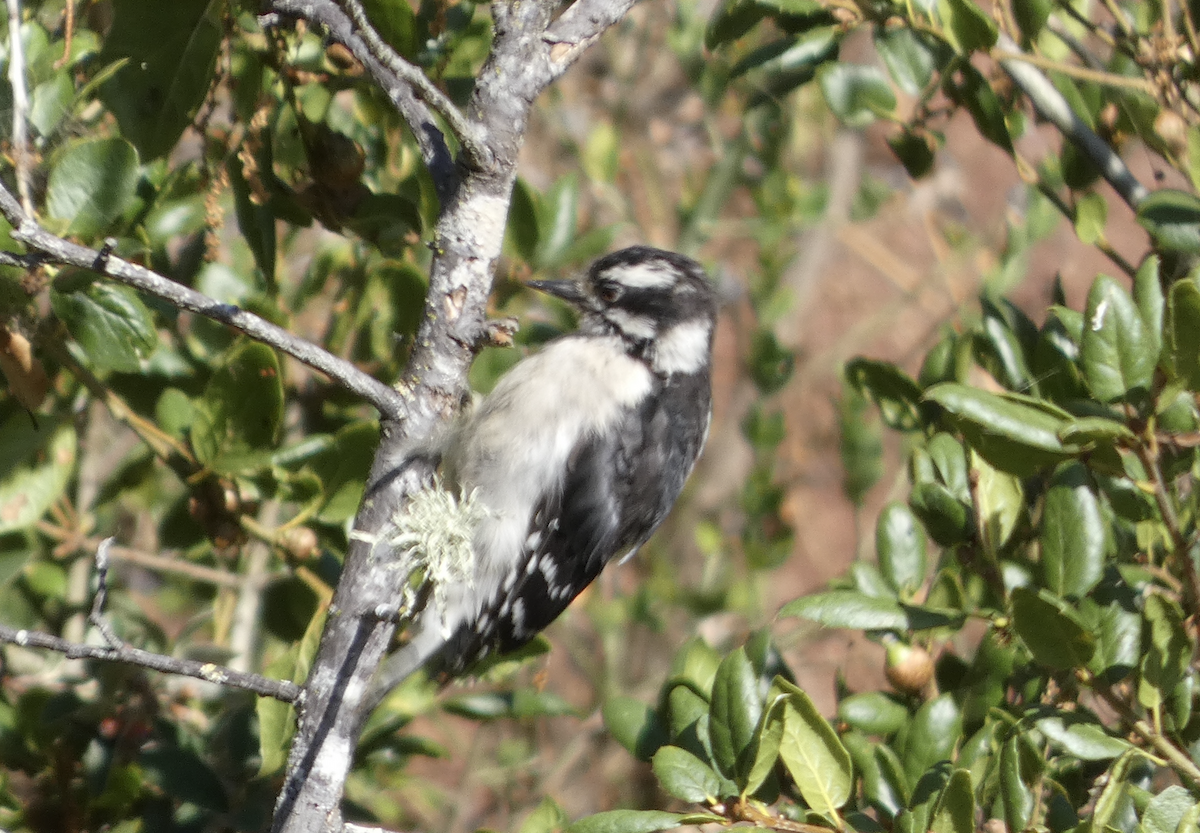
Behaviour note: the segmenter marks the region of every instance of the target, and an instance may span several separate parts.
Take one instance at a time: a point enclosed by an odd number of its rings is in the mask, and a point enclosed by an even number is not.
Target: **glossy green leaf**
[[[820,65],[836,56],[838,44],[843,33],[839,27],[831,26],[814,27],[793,38],[772,42],[754,50],[736,63],[730,70],[730,76],[735,78],[752,71],[761,73],[780,74],[796,74],[810,77]]]
[[[956,67],[956,74],[943,75],[943,87],[951,99],[968,110],[980,134],[1009,154],[1013,153],[1012,139],[1007,126],[1004,109],[994,90],[980,72],[969,63],[959,62]],[[955,0],[963,5],[969,5],[968,0]]]
[[[910,509],[903,503],[894,501],[886,505],[880,512],[876,527],[876,551],[881,573],[890,586],[904,598],[911,598],[924,581],[927,564],[927,559],[924,530]]]
[[[851,758],[828,722],[819,714],[806,693],[792,684],[777,678],[775,685],[788,695],[784,706],[783,731],[780,746],[780,757],[791,774],[803,798],[811,808],[831,819],[839,819],[838,812],[850,797],[853,784]]]
[[[938,800],[929,829],[930,833],[972,833],[976,830],[974,793],[970,771],[963,769],[956,769],[950,776]]]
[[[1088,245],[1093,245],[1104,239],[1105,227],[1107,219],[1107,201],[1098,193],[1094,191],[1087,191],[1076,200],[1074,222],[1076,234],[1082,242]]]
[[[606,726],[614,739],[639,760],[648,761],[669,739],[667,732],[654,708],[635,699],[620,695],[616,695],[607,699],[602,708],[602,715]]]
[[[1107,417],[1081,417],[1067,424],[1060,432],[1060,439],[1066,444],[1082,446],[1097,444],[1109,446],[1132,443],[1137,436],[1123,423]]]
[[[1103,574],[1107,539],[1107,527],[1096,495],[1088,480],[1086,467],[1076,461],[1062,464],[1055,472],[1045,495],[1040,539],[1046,586],[1058,596],[1083,597],[1099,582]]]
[[[57,424],[51,420],[44,420],[34,429],[26,412],[15,412],[0,427],[0,500],[0,534],[31,528],[64,493],[75,468],[77,449],[77,434],[70,423]]]
[[[230,474],[253,470],[266,464],[279,439],[283,421],[284,398],[278,360],[273,350],[262,344],[246,341],[235,346],[210,381],[196,408],[196,416],[191,431],[191,440],[199,462],[219,473]]]
[[[383,40],[402,56],[412,58],[416,49],[416,22],[412,8],[408,3],[397,0],[363,0],[363,9]]]
[[[97,368],[132,373],[137,372],[158,343],[152,314],[133,289],[98,279],[94,280],[77,273],[56,281],[50,297],[52,307],[87,356],[90,364]]]
[[[1103,401],[1127,400],[1131,395],[1143,395],[1148,391],[1152,378],[1157,356],[1141,316],[1130,295],[1111,277],[1100,275],[1094,282],[1088,295],[1080,359],[1085,378],[1094,395]]]
[[[1138,666],[1142,651],[1142,618],[1137,610],[1129,609],[1116,601],[1100,606],[1085,600],[1079,608],[1088,629],[1096,636],[1096,651],[1088,668],[1102,680],[1110,684],[1125,678]]]
[[[1045,592],[1018,586],[1012,593],[1013,621],[1014,629],[1029,649],[1037,662],[1057,670],[1067,670],[1086,667],[1095,650],[1095,637],[1082,624],[1078,615],[1066,605]]]
[[[904,806],[903,794],[897,791],[885,775],[876,752],[879,747],[857,732],[849,731],[842,734],[840,738],[850,754],[854,770],[862,785],[862,795],[868,805],[889,817],[894,817]]]
[[[723,773],[743,784],[749,765],[744,756],[752,741],[763,710],[763,697],[760,691],[760,681],[744,649],[739,648],[727,655],[718,668],[713,684],[710,705],[710,736],[716,764]]]
[[[1014,733],[1001,746],[999,760],[999,775],[1000,797],[1005,821],[1010,830],[1025,830],[1029,825],[1035,806],[1035,798],[1023,760],[1021,735]]]
[[[937,8],[952,43],[960,53],[967,53],[980,49],[987,49],[995,44],[997,37],[997,26],[984,10],[969,0],[938,0]]]
[[[899,430],[914,430],[921,426],[920,401],[922,393],[920,386],[900,369],[891,363],[856,357],[847,364],[844,371],[847,382],[879,407],[885,423]]]
[[[888,116],[896,109],[896,98],[882,72],[873,66],[844,63],[826,63],[817,72],[818,84],[830,109],[841,122],[852,128],[861,128],[873,122],[877,116]]]
[[[915,784],[934,764],[951,759],[962,734],[962,712],[952,695],[947,693],[927,701],[915,713],[904,737],[904,747],[900,754],[909,783]]]
[[[779,616],[807,618],[829,627],[868,630],[892,630],[899,631],[920,630],[951,625],[960,618],[952,612],[935,610],[912,605],[904,605],[891,598],[872,597],[853,590],[833,590],[809,595],[785,604],[779,611]]]
[[[1168,188],[1162,188],[1152,192],[1139,203],[1136,210],[1138,222],[1151,233],[1159,244],[1167,248],[1187,253],[1200,252],[1200,198],[1189,192]]]
[[[851,695],[839,702],[837,712],[838,720],[843,722],[868,735],[885,736],[893,734],[901,728],[909,718],[908,709],[891,696],[881,691],[867,691]]]
[[[971,453],[971,474],[975,484],[975,508],[983,544],[987,552],[996,555],[1009,540],[1025,508],[1024,493],[1021,481],[1017,476],[995,469],[980,454]]]
[[[130,58],[101,89],[101,98],[117,119],[123,135],[136,145],[144,159],[149,160],[166,154],[176,143],[207,95],[214,72],[222,38],[222,12],[225,4],[216,0],[115,0],[113,25],[106,38],[102,58],[105,62]]]
[[[932,82],[936,61],[933,51],[927,42],[912,29],[902,27],[888,28],[877,29],[874,40],[876,49],[896,86],[910,96],[917,96]]]
[[[956,497],[944,486],[938,483],[923,483],[915,486],[910,494],[910,505],[915,515],[920,518],[931,538],[940,545],[946,547],[968,540],[974,535],[975,527],[972,508]]]
[[[88,238],[103,234],[128,210],[134,199],[139,170],[138,155],[130,143],[121,138],[83,140],[68,144],[52,158],[46,197],[46,213],[52,218],[66,222],[66,233]]]
[[[1124,739],[1111,736],[1097,720],[1080,714],[1063,712],[1036,720],[1035,725],[1051,742],[1072,756],[1087,761],[1109,760],[1119,756],[1132,748],[1131,744]]]
[[[925,392],[925,399],[936,403],[947,411],[952,421],[962,432],[973,447],[994,466],[1003,471],[1023,476],[1072,456],[1077,449],[1066,445],[1059,439],[1059,433],[1068,424],[1066,419],[1044,409],[1033,407],[1016,398],[1000,396],[975,388],[954,383],[942,383]]]
[[[652,810],[614,810],[599,813],[580,819],[566,828],[565,833],[655,833],[679,827],[687,816],[683,814]]]
[[[737,39],[744,35],[765,16],[766,10],[761,5],[750,0],[726,0],[717,6],[705,29],[704,40],[707,49],[714,50],[723,44]]]
[[[981,301],[983,315],[980,338],[985,351],[994,361],[998,371],[995,375],[1010,390],[1037,394],[1037,383],[1029,371],[1019,336],[1009,324],[1000,306],[985,297]]]
[[[682,801],[700,804],[713,804],[726,793],[722,788],[722,779],[712,768],[688,751],[674,746],[664,746],[655,753],[652,760],[652,768],[661,785],[666,792]]]
[[[1183,678],[1189,666],[1192,649],[1184,624],[1184,618],[1179,604],[1159,593],[1147,595],[1143,609],[1144,618],[1149,628],[1149,644],[1143,655],[1141,667],[1142,673],[1138,693],[1139,700],[1148,708],[1155,708],[1168,699],[1174,688]]]
[[[783,730],[784,696],[779,696],[774,699],[762,713],[746,755],[745,775],[742,785],[742,795],[754,795],[771,777],[778,759]]]
[[[1132,295],[1146,329],[1146,337],[1152,348],[1156,361],[1162,347],[1165,300],[1161,279],[1159,255],[1151,254],[1145,258],[1135,274]]]
[[[1120,757],[1108,771],[1108,780],[1095,802],[1092,818],[1093,829],[1098,830],[1106,829],[1126,798],[1129,785],[1130,772],[1135,762],[1139,761],[1141,752],[1132,750]]]
[[[1200,392],[1200,287],[1190,280],[1181,280],[1173,285],[1170,294],[1170,315],[1172,330],[1172,358],[1176,373],[1190,391]]]

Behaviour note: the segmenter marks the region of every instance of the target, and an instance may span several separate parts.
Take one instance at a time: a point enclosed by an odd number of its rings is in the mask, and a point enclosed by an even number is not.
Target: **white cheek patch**
[[[622,333],[634,339],[649,340],[655,336],[656,328],[653,320],[647,317],[635,315],[621,309],[607,309],[602,315]]]
[[[637,289],[662,289],[672,286],[676,281],[677,273],[670,265],[659,261],[650,261],[643,263],[617,266],[606,270],[603,276],[617,282],[625,287]]]
[[[699,319],[675,325],[661,335],[656,343],[652,365],[655,371],[661,374],[670,375],[675,373],[688,374],[699,370],[707,363],[710,347],[711,322],[705,319]]]

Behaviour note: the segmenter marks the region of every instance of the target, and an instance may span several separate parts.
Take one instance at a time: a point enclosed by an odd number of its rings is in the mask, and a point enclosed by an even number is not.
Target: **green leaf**
[[[867,401],[857,390],[848,385],[843,385],[843,391],[838,403],[839,448],[844,475],[843,486],[846,495],[855,506],[861,506],[866,494],[882,474],[883,447],[879,420],[867,416]],[[773,435],[769,448],[773,450],[782,442],[784,433],[782,413],[777,411],[779,418],[779,432]],[[764,444],[754,443],[760,448]]]
[[[1142,752],[1131,750],[1118,759],[1108,772],[1108,780],[1095,803],[1091,821],[1093,830],[1100,831],[1106,829],[1126,799],[1129,785],[1130,771],[1135,763],[1140,761]]]
[[[903,605],[894,599],[869,596],[854,590],[835,590],[810,595],[785,604],[779,611],[778,616],[808,618],[827,627],[868,630],[890,630],[899,631],[920,630],[950,625],[960,619],[954,613],[909,605]]]
[[[850,755],[826,720],[822,718],[805,692],[778,677],[774,684],[787,695],[783,716],[784,726],[780,746],[780,756],[806,803],[814,810],[835,821],[839,818],[838,811],[850,797],[853,783]]]
[[[107,62],[130,58],[101,89],[101,98],[117,119],[123,135],[132,141],[146,161],[164,155],[173,147],[203,102],[211,83],[222,38],[222,16],[225,4],[219,0],[115,0],[113,24],[106,38],[101,60]]]
[[[1027,830],[1034,809],[1035,799],[1029,783],[1029,774],[1026,769],[1022,746],[1022,736],[1018,733],[1014,733],[1001,745],[999,765],[1000,797],[1006,823],[1010,830]]]
[[[174,801],[190,803],[209,810],[224,812],[228,807],[228,800],[221,780],[209,765],[194,751],[176,746],[154,745],[142,750],[136,759],[147,779]]]
[[[47,186],[46,209],[49,217],[68,222],[66,233],[86,238],[94,238],[106,232],[126,211],[133,203],[139,172],[138,154],[130,143],[121,138],[83,140],[68,144],[53,157]]]
[[[541,268],[552,268],[562,264],[564,256],[577,236],[577,218],[580,188],[577,175],[569,174],[558,179],[542,199],[538,225],[541,231],[535,262]]]
[[[29,117],[31,123],[43,137],[50,137],[70,110],[75,98],[75,88],[68,73],[62,71],[49,80],[37,85],[32,91]]]
[[[936,62],[934,54],[928,44],[912,29],[904,27],[881,28],[875,32],[875,47],[895,84],[910,96],[918,96],[932,81]]]
[[[885,736],[890,735],[902,728],[909,718],[909,710],[891,696],[881,691],[871,691],[850,695],[838,703],[837,715],[839,720],[868,735]]]
[[[1107,201],[1098,193],[1094,191],[1086,191],[1076,200],[1075,211],[1075,231],[1081,242],[1091,246],[1104,239],[1104,235],[1107,218]]]
[[[1095,280],[1088,295],[1080,359],[1085,378],[1094,395],[1102,401],[1128,400],[1131,395],[1145,395],[1151,383],[1157,356],[1140,313],[1127,292],[1110,277],[1101,275]]]
[[[1056,670],[1067,670],[1086,667],[1095,650],[1095,637],[1082,624],[1076,612],[1044,591],[1037,591],[1019,586],[1012,592],[1013,620],[1014,629],[1027,646],[1037,662]]]
[[[1133,298],[1145,325],[1147,341],[1151,344],[1156,362],[1161,351],[1163,339],[1163,329],[1165,301],[1160,274],[1160,259],[1157,255],[1151,254],[1145,258],[1135,274],[1133,286]]]
[[[872,401],[879,407],[885,423],[898,430],[916,430],[922,426],[920,407],[922,389],[914,380],[893,364],[859,357],[848,362],[844,370],[846,382]]]
[[[744,35],[766,15],[767,9],[751,0],[727,0],[718,5],[713,15],[709,20],[704,36],[705,47],[711,51],[726,43],[737,39]]]
[[[911,598],[924,581],[927,563],[925,532],[910,509],[903,503],[895,501],[886,505],[879,514],[876,529],[876,550],[881,573],[890,586],[904,598]]]
[[[1103,606],[1095,605],[1087,599],[1080,605],[1080,612],[1085,618],[1085,624],[1096,637],[1097,647],[1089,667],[1102,681],[1112,684],[1126,677],[1138,666],[1142,651],[1142,617],[1137,611],[1127,609],[1115,601]]]
[[[1050,12],[1053,7],[1052,0],[1012,0],[1012,8],[1014,17],[1021,32],[1023,42],[1027,44],[1036,39],[1049,17]]]
[[[862,128],[872,123],[877,116],[890,116],[896,107],[896,98],[881,70],[873,66],[844,63],[825,63],[817,70],[817,80],[823,95],[830,109],[840,121],[852,128]]]
[[[1137,221],[1150,232],[1158,243],[1166,248],[1188,253],[1200,252],[1200,198],[1188,192],[1167,188],[1154,190],[1137,205]]]
[[[29,425],[28,414],[16,411],[0,427],[0,496],[0,535],[32,527],[64,493],[74,471],[77,451],[77,435],[70,423],[57,424],[46,418],[35,428]]]
[[[739,648],[728,655],[719,665],[713,684],[710,705],[710,736],[716,764],[726,776],[733,778],[743,785],[748,769],[745,754],[751,743],[763,709],[763,698],[759,689],[760,681],[744,649]]]
[[[782,741],[784,704],[786,695],[780,695],[762,713],[747,755],[748,765],[742,788],[742,795],[754,795],[771,775],[779,756],[780,745]]]
[[[1108,526],[1103,517],[1098,499],[1088,480],[1086,467],[1074,461],[1061,465],[1053,475],[1045,496],[1041,532],[1042,562],[1048,588],[1059,596],[1080,598],[1084,596],[1098,583],[1103,575]]]
[[[917,783],[922,776],[939,762],[950,760],[962,734],[962,711],[951,694],[946,693],[924,703],[913,717],[904,739],[904,747],[900,755],[909,783]],[[914,794],[913,802],[918,801]]]
[[[919,179],[927,175],[933,168],[937,150],[937,143],[933,135],[924,131],[915,131],[905,128],[887,138],[888,145],[897,158],[901,162],[909,176],[914,179]],[[923,364],[922,372],[924,378],[926,368]]]
[[[752,380],[763,394],[770,394],[782,388],[791,377],[795,356],[782,345],[771,331],[761,328],[753,334],[749,355],[747,359]]]
[[[1050,741],[1071,755],[1081,760],[1090,761],[1109,760],[1117,757],[1133,748],[1128,741],[1109,735],[1098,721],[1078,713],[1060,712],[1051,716],[1038,719],[1035,725]]]
[[[296,717],[294,706],[270,697],[258,697],[256,701],[256,712],[259,722],[260,765],[259,776],[266,776],[280,771],[285,765],[290,744],[295,731]],[[307,677],[317,650],[326,620],[326,611],[322,609],[309,622],[303,637],[295,646],[269,665],[265,673],[274,678],[288,679],[301,684]]]
[[[1196,806],[1196,802],[1187,789],[1178,785],[1171,785],[1151,798],[1142,815],[1140,830],[1144,833],[1176,833],[1184,816]]]
[[[1011,155],[1013,151],[1012,139],[1005,120],[1005,111],[995,92],[981,73],[968,63],[960,61],[955,66],[955,73],[948,72],[943,75],[943,86],[946,93],[954,102],[967,109],[981,135]],[[963,5],[969,5],[969,0],[954,0]]]
[[[683,801],[700,804],[712,804],[723,797],[722,779],[712,768],[686,750],[673,746],[664,746],[655,753],[652,760],[653,771],[666,792]]]
[[[380,36],[402,56],[410,58],[414,56],[416,49],[416,21],[412,8],[402,0],[363,0],[364,10]]]
[[[971,774],[967,769],[955,769],[939,797],[929,828],[930,833],[972,833],[976,830],[975,821],[975,805]]]
[[[971,473],[976,484],[975,493],[976,515],[981,526],[980,533],[986,551],[995,556],[1007,542],[1023,512],[1025,507],[1023,488],[1020,479],[1014,475],[999,471],[990,465],[980,454],[971,453]]]
[[[975,527],[972,509],[942,484],[931,482],[917,484],[909,495],[910,505],[914,512],[921,520],[931,538],[941,546],[948,547],[968,540],[974,535]]]
[[[196,414],[191,430],[191,439],[198,461],[220,474],[235,474],[259,468],[269,464],[271,451],[278,443],[283,424],[284,400],[280,367],[273,349],[257,342],[243,341],[234,346],[221,367],[214,374],[196,407]]]
[[[615,739],[639,760],[649,761],[656,751],[669,741],[669,737],[654,708],[630,697],[617,695],[606,699],[602,709],[602,715],[606,726]]]
[[[655,833],[680,827],[686,817],[684,814],[673,813],[662,811],[615,810],[598,813],[579,820],[567,827],[565,833]]]
[[[957,383],[943,383],[926,390],[925,398],[940,405],[974,448],[997,469],[1021,476],[1031,474],[1039,468],[1059,462],[1077,453],[1078,449],[1064,444],[1058,436],[1069,421],[1044,408],[1033,407],[1025,400],[1011,395],[1001,396]]]
[[[1142,672],[1138,693],[1139,701],[1148,708],[1156,708],[1162,702],[1166,700],[1188,670],[1192,649],[1183,621],[1182,611],[1178,603],[1160,594],[1149,594],[1144,602],[1143,615],[1149,627],[1149,645],[1142,658],[1141,668]]]
[[[1170,295],[1170,314],[1172,338],[1172,358],[1176,373],[1190,391],[1200,392],[1200,287],[1190,280],[1181,280],[1173,284]]]
[[[151,313],[133,289],[98,279],[93,280],[76,272],[57,280],[50,295],[51,306],[95,367],[130,373],[138,372],[142,368],[141,362],[150,355],[157,343],[157,335]]]
[[[997,39],[998,31],[995,22],[978,6],[968,0],[938,0],[937,6],[940,17],[947,27],[951,42],[958,52],[965,54],[980,49],[987,49],[993,46]]]
[[[752,71],[761,73],[797,75],[811,77],[818,66],[836,56],[842,33],[840,27],[830,26],[812,28],[796,37],[772,42],[754,50],[736,63],[730,71],[730,78],[736,78]]]

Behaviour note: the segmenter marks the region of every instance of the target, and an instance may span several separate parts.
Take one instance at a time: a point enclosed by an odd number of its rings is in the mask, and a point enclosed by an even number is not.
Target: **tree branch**
[[[163,299],[180,309],[186,309],[237,329],[254,339],[277,349],[321,372],[374,405],[383,416],[398,419],[405,415],[405,403],[398,392],[348,362],[329,353],[316,345],[232,304],[224,304],[140,266],[100,251],[69,242],[46,231],[25,213],[10,192],[0,183],[0,211],[13,227],[12,237],[35,251],[33,261],[12,255],[2,261],[20,264],[52,262],[87,269]]]
[[[365,40],[357,33],[353,20],[332,0],[271,0],[270,6],[279,15],[303,19],[324,27],[332,38],[346,47],[363,66],[370,79],[386,94],[410,128],[442,202],[446,201],[457,185],[458,177],[455,164],[440,127],[434,118],[432,109],[416,97],[413,87],[375,56]],[[269,16],[263,16],[263,26],[270,25]]]
[[[30,163],[31,159],[28,138],[28,123],[29,103],[25,73],[25,63],[21,36],[21,13],[19,0],[7,0],[9,41],[9,77],[12,93],[12,148],[18,192],[25,211],[32,213],[33,209]]]
[[[358,35],[364,39],[371,55],[411,87],[417,97],[443,117],[460,143],[465,163],[479,170],[488,167],[493,160],[493,154],[484,140],[478,123],[469,121],[447,96],[441,92],[421,69],[407,61],[392,49],[378,34],[358,0],[339,0],[340,4],[349,15],[356,26]]]
[[[1067,101],[1043,73],[1026,60],[1021,48],[1009,37],[1001,32],[997,43],[1001,51],[996,56],[1001,66],[1031,101],[1039,114],[1057,127],[1065,137],[1074,142],[1099,168],[1102,175],[1130,207],[1136,211],[1138,204],[1149,194],[1149,190],[1139,182],[1122,160],[1072,109]]]
[[[635,0],[577,0],[556,20],[547,29],[543,40],[551,46],[547,58],[547,68],[550,80],[558,78],[581,56],[584,50],[598,39],[606,30],[620,21],[634,4]]]
[[[301,693],[300,687],[289,681],[276,680],[256,674],[238,672],[216,664],[176,658],[123,645],[113,647],[74,643],[43,632],[17,629],[0,624],[0,643],[51,650],[73,659],[94,659],[131,665],[171,674],[187,676],[228,687],[241,689],[289,703],[296,703]]]

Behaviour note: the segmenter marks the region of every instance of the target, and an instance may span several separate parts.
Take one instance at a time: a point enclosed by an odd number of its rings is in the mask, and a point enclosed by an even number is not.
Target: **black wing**
[[[708,378],[700,376],[677,377],[653,396],[617,430],[583,441],[572,453],[562,490],[548,495],[534,512],[520,568],[509,586],[502,587],[498,597],[485,603],[478,621],[461,627],[440,656],[455,659],[456,667],[441,669],[455,675],[493,650],[508,651],[520,647],[556,619],[612,558],[628,554],[645,542],[670,511],[702,447],[706,433],[710,392]],[[682,425],[680,414],[697,413],[703,421]]]

